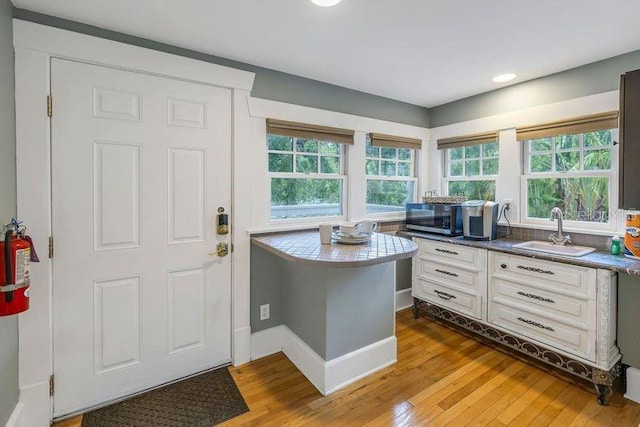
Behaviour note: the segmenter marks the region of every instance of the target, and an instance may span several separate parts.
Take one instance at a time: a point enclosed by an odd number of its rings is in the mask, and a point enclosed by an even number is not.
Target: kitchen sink
[[[515,244],[511,247],[533,251],[567,256],[576,257],[580,257],[595,251],[595,248],[582,246],[571,245],[563,246],[556,245],[552,242],[542,241],[529,241],[521,243]]]

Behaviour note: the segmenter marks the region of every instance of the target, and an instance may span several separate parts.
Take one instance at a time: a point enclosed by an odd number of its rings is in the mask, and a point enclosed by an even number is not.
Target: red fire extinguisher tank
[[[0,241],[0,316],[4,316],[16,314],[27,310],[29,305],[30,267],[31,247],[30,243],[19,234],[15,235],[12,231],[7,231],[4,241]]]

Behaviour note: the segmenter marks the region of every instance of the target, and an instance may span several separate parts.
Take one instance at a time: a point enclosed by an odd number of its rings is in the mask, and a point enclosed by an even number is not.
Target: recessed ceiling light
[[[516,74],[512,73],[507,73],[505,74],[498,75],[494,77],[493,77],[492,81],[495,82],[501,83],[502,82],[507,82],[513,80],[516,76]]]
[[[315,4],[319,6],[326,7],[328,7],[333,6],[339,3],[342,0],[310,0]]]

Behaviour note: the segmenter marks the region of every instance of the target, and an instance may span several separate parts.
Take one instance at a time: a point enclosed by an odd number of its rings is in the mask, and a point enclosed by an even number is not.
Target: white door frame
[[[232,261],[232,358],[235,366],[250,361],[249,270],[250,239],[248,233],[250,217],[250,178],[246,171],[251,170],[250,119],[247,100],[253,85],[255,74],[218,65],[14,19],[13,23],[15,55],[17,191],[17,217],[24,221],[40,253],[40,264],[32,264],[31,309],[19,316],[19,375],[21,418],[15,425],[48,426],[52,418],[52,401],[49,395],[49,378],[53,371],[52,312],[52,267],[47,255],[47,242],[51,233],[50,124],[46,109],[46,98],[50,91],[50,58],[55,57],[126,70],[232,89],[232,151],[232,197],[231,224],[233,228],[232,242],[235,248]]]

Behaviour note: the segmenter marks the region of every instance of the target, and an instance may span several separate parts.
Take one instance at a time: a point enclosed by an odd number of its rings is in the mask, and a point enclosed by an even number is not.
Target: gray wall
[[[429,127],[429,116],[426,108],[325,83],[203,53],[116,32],[89,25],[15,8],[13,13],[16,18],[134,45],[231,67],[256,73],[252,96],[299,105],[323,109],[425,127]]]
[[[640,301],[640,277],[620,273],[618,276],[618,338],[617,342],[623,356],[622,361],[626,364],[634,367],[640,369],[640,312],[638,308]]]
[[[14,79],[14,58],[12,42],[12,7],[9,0],[0,0],[0,223],[5,224],[16,214],[15,149]],[[18,339],[17,316],[0,317],[0,425],[4,425],[10,416],[18,400]]]
[[[411,288],[412,280],[412,258],[396,261],[396,291]]]
[[[269,252],[251,244],[250,275],[250,324],[252,333],[258,332],[284,323],[283,300],[283,290],[284,260]],[[260,304],[270,304],[270,319],[260,321]]]
[[[459,100],[429,109],[430,127],[436,127],[465,121],[521,109],[615,90],[619,88],[619,77],[622,73],[640,68],[640,50],[589,64],[576,68],[471,97]]]

